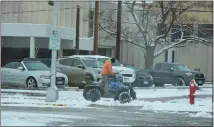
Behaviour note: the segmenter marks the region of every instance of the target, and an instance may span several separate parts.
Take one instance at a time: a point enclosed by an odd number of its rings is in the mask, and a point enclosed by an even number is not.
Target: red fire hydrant
[[[192,79],[189,84],[189,93],[190,91],[189,96],[189,100],[190,98],[189,103],[192,105],[194,105],[195,99],[195,93],[197,89],[198,86],[194,79]]]

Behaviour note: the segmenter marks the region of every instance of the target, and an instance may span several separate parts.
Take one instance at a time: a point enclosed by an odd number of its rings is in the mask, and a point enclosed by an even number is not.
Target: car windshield
[[[47,66],[50,67],[51,65],[51,60],[47,60],[49,59],[45,60],[47,59],[43,60],[39,60]]]
[[[88,67],[91,67],[96,68],[97,66],[97,64],[95,59],[82,59],[83,63]]]
[[[182,71],[191,71],[187,66],[183,65],[178,64],[180,65],[176,65],[173,67],[177,70]]]
[[[44,64],[41,62],[37,62],[35,61],[31,62],[27,61],[29,62],[23,62],[28,70],[31,71],[44,70],[50,70],[49,67],[48,67]]]
[[[136,71],[137,71],[137,68],[131,65],[124,65],[124,67],[130,68]]]
[[[107,60],[110,58],[98,58],[98,64],[99,66],[103,66],[106,61]],[[113,66],[121,66],[121,64],[116,60],[114,64],[113,62]]]

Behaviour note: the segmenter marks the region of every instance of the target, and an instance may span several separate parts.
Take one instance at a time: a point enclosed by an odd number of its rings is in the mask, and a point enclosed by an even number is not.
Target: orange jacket
[[[103,66],[103,68],[101,74],[104,75],[114,75],[113,71],[112,70],[112,64],[110,60],[107,60]]]

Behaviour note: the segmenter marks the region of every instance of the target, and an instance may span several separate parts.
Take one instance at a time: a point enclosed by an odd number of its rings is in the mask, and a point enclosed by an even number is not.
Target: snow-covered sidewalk
[[[155,91],[152,89],[135,89],[135,90],[137,94],[138,98],[147,98],[164,97],[182,96],[188,95],[189,91],[188,89],[156,89]],[[42,94],[46,94],[46,91],[44,90],[28,90],[10,89],[1,89],[1,92],[8,93],[27,93]],[[73,94],[82,96],[82,91],[60,91],[59,94],[60,97],[69,96],[73,96]],[[196,90],[196,95],[212,95],[212,88],[201,88],[201,90],[197,91]]]
[[[29,96],[22,94],[18,94],[12,95],[8,93],[2,93],[1,96],[1,106],[16,106],[39,107],[63,107],[70,108],[68,107],[75,108],[93,108],[89,105],[96,104],[94,105],[113,106],[142,106],[141,110],[167,111],[180,112],[196,112],[200,113],[194,116],[197,116],[206,115],[206,117],[211,117],[205,114],[208,112],[212,112],[212,99],[211,97],[207,98],[197,98],[197,96],[202,95],[212,95],[212,89],[208,88],[205,88],[199,91],[196,91],[196,96],[195,105],[190,105],[188,99],[178,99],[170,100],[162,102],[160,101],[156,101],[152,102],[146,101],[143,99],[154,98],[160,98],[175,97],[188,96],[188,90],[186,89],[179,90],[175,89],[166,90],[162,89],[157,89],[156,91],[152,90],[136,90],[138,99],[126,104],[121,104],[118,102],[114,102],[113,99],[105,98],[101,98],[101,100],[94,103],[89,101],[87,101],[83,98],[82,93],[81,91],[59,91],[59,98],[60,99],[55,102],[45,102],[45,96],[35,97],[37,96]],[[38,93],[45,94],[45,91],[39,91],[31,90],[33,91],[21,90],[16,90],[16,92],[20,91],[24,92],[33,93]]]

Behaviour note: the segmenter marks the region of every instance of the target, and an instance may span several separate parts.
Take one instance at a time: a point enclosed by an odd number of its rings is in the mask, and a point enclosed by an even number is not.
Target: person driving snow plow
[[[103,66],[101,74],[102,74],[102,82],[104,85],[104,96],[107,96],[108,94],[108,90],[109,84],[108,77],[110,76],[114,76],[114,74],[112,70],[112,64],[115,63],[115,58],[112,58],[108,60],[107,59],[104,65]]]

